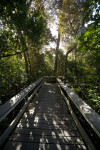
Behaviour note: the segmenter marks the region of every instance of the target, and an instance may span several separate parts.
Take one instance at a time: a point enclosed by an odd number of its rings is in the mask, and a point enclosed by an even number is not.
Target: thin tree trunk
[[[77,67],[78,69],[77,62],[77,48],[75,46],[75,71],[77,83],[78,86],[78,76]]]
[[[31,63],[28,51],[27,52],[26,51],[27,55],[29,66],[29,73],[31,79],[31,71],[32,73],[31,69],[32,71],[31,67]]]
[[[54,71],[54,75],[57,76],[57,72],[58,64],[58,54],[60,41],[60,34],[58,30],[58,36],[57,43],[56,50],[55,63]]]
[[[28,65],[27,55],[25,51],[24,53],[24,57],[25,63],[25,68],[28,80],[29,80],[29,76]]]

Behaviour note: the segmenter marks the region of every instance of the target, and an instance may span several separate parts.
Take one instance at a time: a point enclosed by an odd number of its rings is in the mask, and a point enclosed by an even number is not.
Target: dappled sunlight
[[[53,123],[54,125],[58,123],[53,119]]]
[[[18,128],[22,128],[23,126],[24,125],[20,122],[17,126]],[[27,127],[29,127],[29,123],[27,122],[25,125],[25,127],[29,128]]]
[[[21,150],[22,144],[19,144],[16,148],[16,150]]]
[[[0,75],[0,128],[1,126],[0,135],[0,147],[5,146],[4,150],[60,150],[83,149],[87,149],[79,132],[80,131],[90,150],[92,146],[97,148],[99,144],[100,132],[100,76],[100,24],[100,0],[28,0],[8,1],[0,0]],[[77,96],[73,91],[76,91]],[[70,88],[72,86],[73,92]]]
[[[36,109],[33,110],[32,108],[30,111],[29,109],[29,114],[32,115],[34,114],[35,110]]]
[[[91,113],[90,109],[91,110],[90,108],[91,107],[87,105],[83,105],[79,107],[88,114],[92,114]],[[95,113],[94,114],[95,116]]]
[[[46,150],[45,145],[46,144],[40,144],[39,146],[39,150]]]
[[[74,92],[70,92],[70,95],[74,95]]]
[[[35,117],[34,122],[38,123],[39,121],[39,117]]]
[[[64,150],[70,149],[70,144],[72,147],[79,147],[76,145],[84,144],[80,135],[74,122],[69,114],[67,114],[67,109],[63,100],[61,96],[55,87],[56,87],[54,84],[53,88],[51,88],[51,84],[47,84],[41,89],[40,94],[41,95],[37,95],[31,103],[30,103],[23,116],[10,138],[13,142],[17,141],[21,141],[23,146],[24,144],[22,143],[26,143],[30,149],[49,150],[61,150],[65,149]],[[42,90],[43,90],[47,91],[42,94]],[[20,144],[18,145],[19,149],[20,150],[21,150]],[[86,148],[81,148],[84,149]]]
[[[62,150],[61,145],[56,144],[58,150]]]
[[[37,104],[40,102],[36,101],[36,105]]]
[[[30,131],[29,135],[33,135],[32,131]]]
[[[55,132],[52,131],[51,134],[54,139],[56,139],[56,135]]]
[[[66,86],[68,85],[64,85],[63,83],[64,88],[68,87]]]
[[[50,93],[56,93],[52,90],[47,91]]]

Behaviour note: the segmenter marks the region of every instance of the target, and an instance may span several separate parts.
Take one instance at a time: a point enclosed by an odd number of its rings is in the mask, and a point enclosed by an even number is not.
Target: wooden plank
[[[63,150],[61,149],[66,150],[86,150],[86,147],[84,145],[80,145],[79,143],[79,145],[75,145],[69,144],[70,145],[64,144],[59,144],[55,143],[57,144],[53,144],[45,143],[47,144],[37,143],[30,143],[26,142],[28,143],[24,142],[19,142],[9,141],[5,146],[3,150],[21,150],[19,149],[24,150]]]
[[[55,144],[53,143],[62,144],[76,144],[74,145],[79,144],[81,144],[79,145],[84,144],[82,138],[81,137],[71,136],[60,136],[56,135],[58,136],[54,135],[50,136],[42,135],[38,136],[40,135],[36,136],[38,135],[31,136],[33,135],[29,135],[17,134],[12,134],[12,135],[9,139],[9,141],[23,142],[38,143],[50,143]]]
[[[9,136],[19,121],[25,110],[27,106],[34,96],[41,86],[43,84],[41,83],[33,93],[28,99],[27,101],[22,108],[16,117],[9,126],[6,130],[2,135],[0,138],[0,147],[2,147],[2,146]]]
[[[59,115],[63,113],[66,114],[66,112],[62,111],[55,111],[57,110],[54,111],[50,110],[52,111],[47,111],[43,112],[43,110],[38,110],[38,114],[39,113],[43,114],[41,113],[46,114],[47,114],[47,113],[56,115],[59,114]],[[26,112],[31,112],[32,110],[28,111]]]
[[[42,144],[36,143],[37,144],[33,143],[29,143],[28,148],[28,150],[32,150],[32,148],[35,150],[41,149],[41,150],[45,149],[43,150],[81,150],[79,149],[84,150],[86,150],[86,147],[83,145],[74,145],[68,144],[70,145],[64,144],[56,144],[58,143],[54,144],[50,144],[48,143],[44,144],[40,143]]]
[[[6,145],[7,146],[4,146],[3,150],[27,150],[27,143],[23,142],[22,144],[22,142],[18,142],[8,141]]]
[[[27,112],[25,112],[24,116],[19,123],[13,132],[3,150],[7,150],[7,146],[9,143],[9,141],[11,145],[9,150],[15,150],[21,147],[23,150],[24,144],[24,142],[26,146],[25,150],[28,149],[28,150],[37,149],[41,149],[56,150],[61,149],[66,150],[71,149],[75,150],[80,149],[86,149],[84,142],[81,136],[79,131],[78,131],[76,126],[70,115],[66,113],[63,111],[59,113],[56,113],[53,109],[53,113],[49,105],[51,103],[56,106],[58,106],[59,101],[60,103],[62,101],[63,107],[60,108],[62,109],[64,106],[64,109],[68,110],[67,105],[66,107],[65,102],[64,100],[60,94],[60,92],[56,85],[57,84],[50,85],[52,84],[44,84],[37,95],[34,99],[34,101],[31,108],[31,106],[30,105],[27,109]],[[48,103],[47,109],[41,106],[40,104],[41,102],[45,104],[46,103],[47,104]],[[37,108],[36,106],[34,110],[34,106],[35,102],[37,103]],[[26,115],[28,114],[27,118],[24,118],[26,113]],[[39,113],[40,108],[38,107],[41,107],[41,111]],[[63,118],[67,118],[68,116],[68,120]],[[58,112],[61,110],[60,109],[57,110],[60,110],[56,112]],[[57,105],[55,105],[56,103],[57,103]],[[52,100],[53,97],[53,102]],[[49,111],[46,110],[48,109]],[[48,98],[49,96],[49,100]],[[51,96],[51,100],[50,98]],[[14,144],[14,148],[13,146]]]
[[[61,129],[68,130],[78,130],[78,128],[76,126],[68,124],[64,125],[60,124],[53,125],[55,124],[40,123],[32,123],[32,124],[28,122],[27,123],[25,122],[20,122],[17,126],[17,128],[23,128],[36,129],[36,128],[41,129],[55,129],[55,130],[59,129],[63,130]]]
[[[62,124],[58,122],[58,123],[55,124],[55,123],[53,123],[51,122],[50,124],[49,122],[40,122],[40,123],[37,123],[32,121],[25,121],[25,122],[23,121],[23,122],[20,122],[22,125],[23,123],[27,125],[29,124],[29,127],[26,128],[31,128],[34,123],[34,126],[36,126],[37,128],[43,128],[44,129],[44,127],[46,127],[46,124],[48,124],[48,129],[53,129],[54,128],[54,129],[61,129],[61,126],[63,129],[66,129],[66,130],[78,130],[77,126],[76,125],[73,125],[73,122],[67,124]],[[43,126],[45,126],[43,127]],[[72,124],[71,124],[72,123]],[[23,128],[23,127],[22,128]],[[46,128],[45,129],[46,129]]]
[[[81,135],[80,134],[79,131],[75,130],[71,130],[61,129],[63,130],[59,129],[55,130],[57,129],[40,129],[36,128],[36,129],[22,128],[17,128],[12,132],[15,134],[25,134],[29,135],[27,134],[32,135],[42,135],[43,133],[48,136],[56,135],[57,137],[57,135],[60,136],[73,136],[77,137]]]
[[[48,119],[46,120],[52,119],[53,116],[53,118],[54,120],[59,121],[67,120],[71,121],[74,119],[69,115],[64,116],[66,115],[62,115],[58,116],[60,115],[55,116],[57,115],[54,115],[50,116],[52,115],[46,114],[43,113],[42,115],[41,113],[37,114],[39,113],[35,114],[35,117],[31,115],[30,114],[29,112],[25,112],[22,118],[22,119],[26,119],[25,118],[30,120],[31,118],[33,120],[35,118],[44,119]]]
[[[99,137],[100,139],[100,116],[88,105],[83,101],[81,101],[83,100],[70,89],[62,82],[60,81],[62,80],[58,79],[57,80],[60,85],[66,92],[72,101],[84,117],[87,121],[89,124],[93,129]]]
[[[75,125],[74,121],[70,121],[70,122],[66,120],[59,121],[52,119],[46,120],[48,119],[41,119],[41,120],[38,118],[34,119],[33,120],[31,119],[23,119],[19,122],[23,122],[36,123],[47,123],[48,121],[48,124],[53,124],[56,125],[57,124],[68,125],[66,124],[71,125],[71,122],[73,127]]]
[[[42,80],[42,78],[33,83],[23,90],[8,101],[4,104],[0,106],[0,122],[15,108],[25,97],[28,93],[36,87]]]

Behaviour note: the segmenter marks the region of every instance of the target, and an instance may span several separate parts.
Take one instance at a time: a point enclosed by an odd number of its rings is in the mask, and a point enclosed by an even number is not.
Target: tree
[[[42,45],[46,42],[49,32],[48,28],[47,30],[47,25],[43,8],[42,8],[43,6],[42,1],[34,1],[34,7],[31,0],[28,2],[25,0],[19,1],[13,2],[15,1],[8,2],[10,1],[5,1],[5,3],[1,0],[0,3],[1,9],[0,7],[1,13],[1,18],[3,26],[6,30],[8,28],[13,32],[13,36],[15,33],[17,37],[21,47],[19,50],[17,49],[10,50],[11,52],[12,50],[12,54],[10,53],[9,55],[9,50],[8,51],[6,54],[6,58],[8,56],[15,55],[20,53],[24,53],[23,54],[25,61],[25,66],[28,80],[30,79],[31,71],[30,57],[28,55],[28,43],[31,43],[32,46],[38,46],[42,47]],[[3,56],[4,57],[5,57],[4,53]],[[14,51],[15,51],[14,54],[13,51]],[[5,51],[4,49],[3,52]]]
[[[70,44],[70,48],[69,49],[66,53],[65,66],[65,75],[66,77],[67,69],[67,61],[69,53],[73,51],[77,47],[77,43],[76,45],[78,39],[77,38],[82,30],[84,26],[84,6],[85,2],[81,1],[78,1],[71,0],[67,1],[62,1],[61,10],[59,12],[59,23],[61,30],[63,38],[64,36],[65,42],[66,42]]]
[[[21,0],[15,1],[10,1],[12,0],[4,1],[6,0],[1,0],[0,3],[0,21],[1,25],[0,32],[0,80],[0,86],[1,90],[0,91],[2,103],[7,96],[9,100],[9,94],[10,96],[17,93],[16,89],[20,90],[20,89],[28,84],[33,81],[40,76],[39,70],[40,71],[42,67],[39,66],[40,62],[39,61],[34,62],[34,55],[30,55],[33,53],[38,53],[35,58],[38,60],[38,56],[40,57],[42,52],[42,49],[44,44],[48,44],[49,38],[51,38],[50,30],[47,27],[47,20],[46,15],[44,11],[44,4],[42,0],[38,1],[37,0],[33,1],[31,0],[29,1],[25,0],[19,1]],[[36,69],[36,68],[32,66],[34,63],[37,68],[37,70]],[[37,75],[34,71],[34,68],[36,72],[37,71]],[[37,76],[33,75],[33,71],[35,75]],[[40,60],[43,61],[43,59]],[[16,88],[13,87],[15,86]]]
[[[57,72],[58,64],[58,56],[59,50],[60,38],[60,34],[58,29],[58,36],[56,49],[55,62],[54,71],[54,75],[57,76]]]

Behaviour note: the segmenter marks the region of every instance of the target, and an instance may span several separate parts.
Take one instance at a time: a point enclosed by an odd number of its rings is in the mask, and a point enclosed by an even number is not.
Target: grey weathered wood
[[[27,101],[22,108],[16,117],[11,123],[4,133],[2,135],[0,138],[0,147],[2,147],[2,146],[9,136],[19,121],[25,110],[27,106],[34,96],[42,84],[42,82],[36,89],[33,93],[28,99]],[[40,79],[38,83],[42,81]]]
[[[61,125],[59,124],[68,125],[75,127],[73,126],[75,125],[74,121],[70,121],[69,123],[69,120],[65,120],[59,121],[60,120],[55,120],[55,124],[54,122],[55,126],[57,124]],[[39,119],[39,122],[38,119],[32,120],[33,119],[28,119],[28,122],[31,123],[45,123],[45,119]],[[48,122],[48,124],[52,124],[52,119],[49,119]],[[22,119],[21,122],[27,122],[27,119]],[[72,122],[72,125],[71,124]]]
[[[42,80],[42,78],[38,80],[30,85],[19,93],[13,97],[8,101],[4,104],[0,106],[0,123],[14,108],[26,97],[24,96],[28,96],[26,95],[35,88]]]
[[[83,101],[82,100],[78,95],[77,95],[70,89],[59,79],[57,79],[57,80],[60,85],[66,92],[72,101],[84,117],[89,124],[93,129],[99,137],[100,139],[100,116],[88,105]]]
[[[42,135],[42,133],[45,133],[46,136],[52,136],[52,131],[54,134],[54,135],[58,136],[56,135],[61,136],[69,136],[70,138],[74,136],[76,137],[80,137],[78,136],[82,137],[81,136],[78,130],[70,130],[70,128],[66,129],[68,130],[64,129],[61,130],[61,128],[57,129],[45,129],[33,128],[35,129],[27,128],[17,128],[12,132],[15,134],[23,134],[30,135],[30,134],[34,136],[35,135]]]
[[[57,88],[56,84],[51,84],[45,83],[42,87],[39,92],[35,97],[33,101],[29,104],[24,115],[15,129],[10,136],[8,140],[5,144],[3,148],[3,150],[8,150],[7,147],[9,146],[9,142],[11,144],[9,150],[16,150],[17,148],[22,149],[24,148],[29,150],[34,149],[41,149],[56,150],[60,149],[67,150],[81,149],[85,150],[87,148],[86,147],[80,133],[77,128],[76,125],[72,119],[71,115],[67,114],[68,107],[67,107],[65,102],[63,98],[60,93],[59,89]],[[55,109],[51,109],[50,103],[51,104],[55,107]],[[60,113],[59,114],[55,112],[57,108],[60,112]],[[62,108],[63,109],[67,111],[65,112],[66,111],[61,112]],[[27,144],[26,148],[24,147],[24,143]],[[45,105],[46,103],[46,107],[44,108],[43,104]],[[41,109],[41,113],[39,113],[40,107]],[[41,145],[37,148],[36,145]],[[51,147],[50,144],[54,146]],[[27,116],[27,118],[23,117]],[[43,144],[44,142],[45,144],[44,146]],[[46,145],[47,143],[48,145],[47,147]],[[62,120],[61,118],[62,115]],[[43,146],[45,147],[40,147]]]
[[[23,150],[42,150],[40,149],[44,150],[42,149],[49,150],[86,150],[86,148],[84,145],[76,144],[78,145],[64,144],[59,144],[55,143],[57,144],[53,143],[55,144],[45,143],[46,144],[40,143],[33,143],[23,142],[9,141],[6,146],[5,146],[3,150],[20,150],[20,149]],[[16,148],[17,146],[17,149]]]
[[[87,145],[88,149],[91,150],[96,150],[96,149],[92,142],[85,131],[84,130],[77,118],[72,109],[70,105],[69,101],[67,101],[68,106],[73,117],[77,125],[80,132],[81,133],[84,140]]]
[[[83,145],[84,144],[82,138],[83,137],[77,137],[77,138],[74,136],[71,137],[71,138],[68,136],[55,136],[57,135],[50,136],[44,135],[41,139],[41,134],[40,136],[38,135],[33,135],[35,136],[31,135],[19,134],[12,134],[12,136],[8,139],[11,141],[15,141],[20,142],[20,141],[24,142],[35,143],[47,143],[48,140],[48,143],[56,144],[54,143],[59,144],[66,144],[64,143],[69,144],[82,144]]]
[[[73,118],[74,119],[77,126],[85,142],[86,143],[89,150],[96,150],[92,142],[85,131],[84,130],[77,118],[72,109],[68,99],[66,98],[62,91],[60,87],[59,87],[61,91],[61,93],[63,96],[67,104]]]
[[[51,123],[53,124],[39,123],[31,123],[25,122],[21,122],[16,126],[19,128],[26,128],[30,129],[28,128],[33,129],[37,129],[35,128],[42,129],[52,129],[50,130],[55,129],[56,131],[58,127],[63,130],[63,129],[66,130],[68,129],[70,131],[71,130],[75,131],[79,129],[75,126],[77,125],[73,125],[73,122],[70,123],[65,125],[59,124],[54,125],[56,126],[52,126],[55,124]]]

